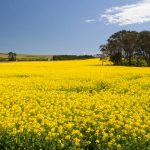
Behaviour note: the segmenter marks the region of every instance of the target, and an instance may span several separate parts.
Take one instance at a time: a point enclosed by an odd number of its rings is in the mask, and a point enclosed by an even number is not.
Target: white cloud
[[[102,16],[101,14],[101,18],[103,19],[106,19],[108,23],[113,24],[125,25],[134,24],[140,24],[145,22],[149,22],[150,20],[150,0],[140,0],[140,1],[134,4],[122,6],[120,7],[113,7],[106,10]]]
[[[86,22],[85,23],[97,22],[96,21],[95,19],[89,19],[84,21]]]

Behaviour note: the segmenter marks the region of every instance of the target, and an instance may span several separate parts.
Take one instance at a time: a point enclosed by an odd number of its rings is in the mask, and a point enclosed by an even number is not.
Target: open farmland
[[[57,149],[106,149],[132,149],[130,150],[137,149],[146,150],[150,149],[150,97],[150,69],[147,67],[133,67],[101,66],[99,59],[91,59],[89,60],[46,62],[25,62],[3,63],[0,64],[0,149],[50,149],[48,150]]]
[[[19,61],[44,61],[51,60],[53,56],[54,55],[37,55],[23,54],[17,54],[16,60]],[[0,62],[4,62],[8,61],[8,53],[0,53]]]

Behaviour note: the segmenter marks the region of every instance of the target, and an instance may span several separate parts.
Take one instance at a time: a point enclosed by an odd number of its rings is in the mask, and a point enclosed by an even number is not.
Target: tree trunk
[[[128,65],[131,66],[131,56],[129,54],[128,61]]]
[[[150,57],[149,55],[148,61],[148,65],[150,68]]]

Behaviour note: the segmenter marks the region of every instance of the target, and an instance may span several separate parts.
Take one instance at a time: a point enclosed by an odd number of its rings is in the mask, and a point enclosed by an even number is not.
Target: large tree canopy
[[[139,65],[139,61],[146,61],[148,66],[150,66],[150,31],[141,31],[143,32],[129,31],[123,30],[118,32],[117,32],[110,36],[105,45],[102,45],[100,46],[101,52],[110,57],[110,60],[114,62],[117,65],[125,64],[132,65],[134,61],[134,65]]]

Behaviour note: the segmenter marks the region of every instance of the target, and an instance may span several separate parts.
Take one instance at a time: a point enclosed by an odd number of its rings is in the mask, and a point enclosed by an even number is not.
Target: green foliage
[[[142,59],[142,60],[137,61],[137,66],[147,66],[148,65],[146,61],[147,60]]]
[[[131,65],[134,66],[144,67],[148,65],[146,61],[147,60],[141,59],[135,59],[135,58],[131,60]],[[128,60],[124,59],[122,61],[122,65],[123,65],[127,66],[128,64]]]
[[[110,61],[114,62],[116,65],[120,65],[122,60],[122,56],[121,53],[114,53],[116,54],[112,54],[110,57]]]
[[[113,147],[109,148],[108,144],[111,140],[111,138],[106,141],[99,141],[99,143],[97,143],[95,142],[98,137],[96,136],[93,136],[93,138],[89,137],[88,133],[84,133],[87,134],[86,137],[83,138],[82,141],[81,145],[79,146],[74,145],[74,143],[70,141],[67,141],[62,144],[60,139],[58,138],[52,139],[54,140],[46,139],[46,137],[44,134],[40,135],[36,134],[32,132],[26,132],[14,135],[11,134],[10,135],[8,131],[3,129],[3,130],[0,131],[0,149],[3,150],[103,150],[108,149],[106,150],[113,149],[117,149],[117,145]],[[126,149],[130,150],[135,149],[149,150],[150,146],[149,147],[149,142],[148,140],[144,138],[142,139],[137,137],[137,139],[133,138],[131,134],[126,140],[122,141],[122,139],[115,139],[118,141],[116,142],[123,146],[122,147],[121,149]],[[90,144],[87,144],[87,141],[91,140]],[[101,138],[101,135],[99,135],[99,138]],[[90,134],[92,134],[94,135],[94,132]],[[119,132],[119,129],[118,131],[115,132]]]

